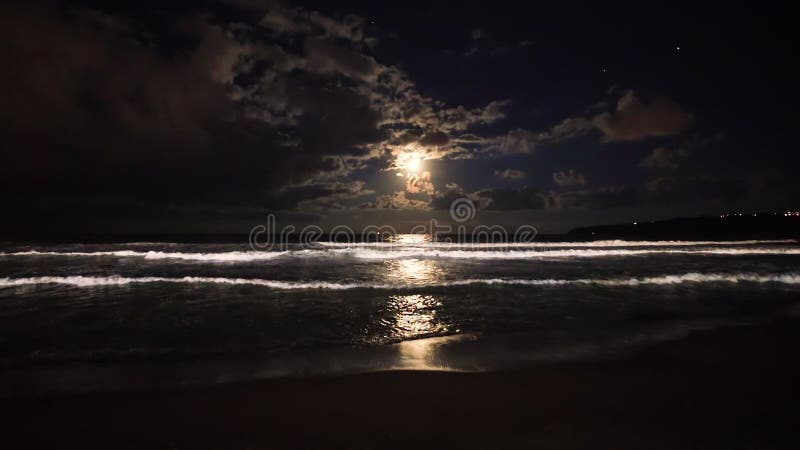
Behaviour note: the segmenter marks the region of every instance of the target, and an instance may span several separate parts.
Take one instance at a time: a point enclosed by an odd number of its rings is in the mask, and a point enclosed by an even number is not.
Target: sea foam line
[[[575,279],[507,279],[499,278],[452,280],[445,280],[420,284],[350,283],[319,281],[304,282],[258,279],[214,277],[124,277],[115,275],[104,277],[78,276],[50,276],[15,278],[0,278],[0,287],[13,287],[31,285],[59,284],[85,288],[99,286],[116,286],[132,284],[153,283],[240,285],[261,286],[279,290],[338,290],[361,289],[393,290],[478,285],[560,286],[565,285],[628,286],[671,285],[689,283],[765,283],[800,284],[800,273],[770,274],[746,273],[692,273],[660,275],[651,277],[595,279],[591,278]]]
[[[641,256],[661,254],[730,255],[800,255],[800,247],[784,248],[757,247],[747,248],[714,248],[690,250],[686,249],[572,249],[550,250],[511,250],[503,251],[481,250],[444,250],[417,248],[384,249],[368,248],[343,248],[313,249],[271,252],[267,251],[237,251],[212,253],[172,252],[149,251],[145,252],[129,250],[85,252],[28,251],[7,253],[0,253],[1,257],[19,257],[44,256],[67,257],[98,257],[102,256],[125,257],[136,257],[148,260],[179,260],[207,262],[244,262],[269,260],[281,257],[316,258],[337,257],[349,257],[368,260],[385,260],[411,258],[431,259],[435,258],[452,259],[537,259],[560,258],[583,258],[629,256]]]
[[[328,250],[330,254],[354,257],[358,259],[377,260],[412,258],[428,259],[432,258],[455,259],[539,259],[562,258],[586,258],[628,256],[642,256],[660,254],[728,255],[800,255],[800,248],[718,248],[698,250],[666,249],[610,249],[606,250],[584,249],[544,250],[546,251],[530,250],[490,251],[448,250],[403,249],[386,251],[362,248]],[[311,250],[292,251],[292,256],[320,256],[319,251]]]
[[[790,238],[782,240],[750,240],[728,241],[696,241],[676,240],[654,241],[604,240],[581,242],[577,241],[571,242],[499,242],[495,243],[475,242],[415,242],[411,243],[399,242],[317,242],[320,246],[334,248],[364,247],[369,248],[450,248],[455,249],[486,248],[589,248],[598,247],[602,248],[609,247],[674,247],[697,246],[726,246],[749,245],[780,244],[794,244],[799,242]]]
[[[275,258],[289,253],[288,251],[274,252],[248,251],[236,251],[211,253],[193,252],[179,252],[143,251],[126,250],[112,251],[78,252],[67,252],[45,251],[30,250],[21,252],[0,253],[0,256],[48,256],[71,257],[89,257],[104,256],[127,257],[138,257],[151,260],[172,259],[202,261],[216,261],[223,262],[228,261],[233,262],[266,260]]]

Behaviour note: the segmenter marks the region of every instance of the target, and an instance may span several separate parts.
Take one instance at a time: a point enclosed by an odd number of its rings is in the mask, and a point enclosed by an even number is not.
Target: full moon
[[[407,168],[409,172],[417,173],[421,167],[421,160],[417,158],[413,158],[408,161],[406,167]]]

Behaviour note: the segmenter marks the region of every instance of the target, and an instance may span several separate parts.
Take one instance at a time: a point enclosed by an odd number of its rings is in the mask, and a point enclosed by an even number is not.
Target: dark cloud
[[[692,116],[677,103],[670,100],[661,98],[648,102],[643,102],[633,90],[627,90],[617,102],[615,110],[602,112],[592,117],[574,117],[565,119],[554,127],[538,136],[538,140],[542,142],[559,142],[585,135],[590,132],[596,130],[601,132],[603,142],[620,142],[639,141],[647,138],[672,136],[680,134],[692,124]],[[596,109],[605,105],[605,103],[594,104],[590,109]]]
[[[440,128],[448,130],[464,131],[476,125],[484,125],[493,123],[506,117],[505,108],[511,102],[507,100],[501,101],[492,101],[484,107],[469,109],[459,106],[455,108],[443,109],[439,112],[438,117],[441,122]]]
[[[473,46],[463,53],[463,56],[468,57],[475,55],[479,50],[479,47],[477,46]]]
[[[572,191],[546,191],[526,186],[519,188],[493,188],[480,190],[470,194],[459,191],[459,195],[473,199],[479,204],[482,209],[501,211],[533,210],[601,209],[634,206],[641,203],[641,198],[635,189],[627,186],[603,186],[591,189],[584,189]]]
[[[473,193],[473,196],[479,199],[483,208],[489,210],[512,210],[535,209],[545,209],[545,195],[537,189],[526,187],[522,188],[494,188],[482,190]]]
[[[305,218],[347,217],[349,212],[381,215],[380,210],[409,209],[397,217],[443,212],[456,198],[469,198],[482,208],[497,211],[585,211],[632,206],[643,209],[702,202],[710,210],[727,204],[785,205],[796,191],[791,172],[791,127],[774,119],[792,108],[761,114],[743,86],[727,85],[714,95],[700,79],[677,85],[654,68],[703,64],[687,49],[678,59],[653,53],[646,70],[628,61],[636,91],[608,85],[622,74],[607,54],[587,59],[567,42],[538,41],[534,52],[528,39],[499,31],[508,14],[454,21],[454,29],[441,30],[417,16],[414,30],[390,30],[407,24],[406,18],[373,20],[348,13],[349,5],[319,5],[319,10],[268,0],[223,0],[219,2],[179,2],[152,8],[129,2],[17,2],[0,5],[0,50],[5,64],[0,74],[0,127],[4,141],[0,157],[0,185],[7,214],[18,229],[54,217],[63,223],[134,223],[147,217],[174,218],[229,216],[238,220],[265,210],[289,210]],[[736,136],[721,144],[710,128],[729,125]],[[473,25],[491,23],[492,35]],[[766,84],[752,83],[774,93],[781,91]],[[601,60],[608,63],[608,74],[596,65]],[[647,79],[645,72],[659,72],[659,78]],[[558,58],[572,54],[565,66]],[[691,99],[691,114],[683,105]]]
[[[119,34],[119,27],[86,27],[84,15],[63,16],[49,9],[13,9],[3,13],[3,53],[11,66],[1,74],[0,87],[6,100],[0,110],[6,137],[17,150],[4,153],[4,182],[21,185],[45,180],[60,187],[60,191],[78,189],[147,190],[145,186],[124,184],[136,182],[132,173],[150,173],[149,184],[170,184],[170,179],[161,177],[171,168],[184,167],[184,173],[205,177],[209,162],[216,159],[218,145],[232,146],[233,156],[259,163],[260,155],[250,153],[261,139],[273,144],[277,137],[272,131],[240,117],[225,85],[232,66],[245,48],[217,27],[189,17],[180,26],[198,42],[191,53],[167,60],[150,47]],[[230,152],[219,168],[223,170],[233,162]],[[181,184],[195,185],[195,178],[189,175]],[[31,28],[38,31],[35,40],[30,34]]]
[[[437,192],[432,196],[430,203],[431,210],[445,210],[449,209],[452,203],[458,199],[472,197],[464,191],[462,187],[455,183],[448,183],[443,191]]]
[[[594,129],[594,124],[592,119],[580,117],[570,118],[565,119],[547,131],[536,136],[537,141],[546,142],[560,142],[566,140],[575,138],[586,134]]]
[[[373,58],[358,52],[340,46],[330,39],[314,37],[306,39],[305,48],[307,59],[303,60],[306,70],[327,74],[338,74],[367,81],[372,81],[378,78],[381,67]]]
[[[517,128],[497,137],[483,140],[484,144],[480,152],[485,156],[496,156],[525,155],[533,153],[541,139],[539,135],[525,129]]]
[[[721,140],[724,138],[724,133],[716,133],[708,137],[703,137],[697,134],[691,137],[677,147],[669,147],[661,146],[656,148],[640,162],[640,166],[652,169],[668,169],[673,170],[678,168],[682,160],[686,159],[693,154],[705,149],[712,144]]]
[[[645,186],[648,193],[653,201],[667,204],[701,202],[728,204],[742,198],[747,192],[747,185],[738,179],[707,175],[697,175],[699,176],[667,177],[658,177],[647,182]]]
[[[262,2],[246,0],[242,2],[234,2],[241,6],[258,10],[264,10],[264,14],[259,23],[263,27],[278,35],[297,35],[302,36],[312,34],[338,39],[343,39],[355,42],[368,42],[369,38],[364,35],[365,18],[351,14],[336,18],[332,18],[315,11],[310,11],[302,8],[279,4],[275,2]]]
[[[628,186],[602,186],[597,188],[560,192],[550,192],[544,197],[547,209],[555,210],[578,209],[599,209],[616,208],[634,206],[641,203],[641,199],[639,194],[635,189]]]
[[[209,15],[190,12],[177,15],[168,28],[143,23],[119,13],[81,9],[61,9],[35,4],[25,6],[4,4],[0,34],[6,69],[0,73],[0,90],[4,99],[0,115],[7,150],[0,157],[3,191],[19,193],[6,202],[11,213],[30,214],[29,203],[38,203],[38,213],[58,208],[78,214],[77,205],[101,215],[107,203],[143,213],[158,212],[163,204],[186,211],[195,205],[225,203],[265,209],[346,209],[360,197],[374,193],[360,180],[349,178],[355,171],[386,163],[394,146],[419,142],[424,145],[447,146],[450,132],[462,133],[472,127],[502,120],[507,102],[494,101],[478,108],[448,107],[441,102],[421,95],[401,71],[381,64],[368,54],[363,18],[348,15],[334,18],[300,8],[271,5],[258,25],[220,20]],[[420,207],[419,201],[400,194],[382,199],[383,205]],[[429,176],[418,176],[412,186],[423,193],[435,192]],[[288,37],[301,46],[281,40]],[[424,135],[421,130],[438,130]]]
[[[348,182],[336,181],[316,182],[307,184],[284,187],[270,194],[269,205],[276,210],[288,210],[297,209],[303,211],[324,211],[334,209],[346,209],[354,205],[356,200],[368,195],[374,194],[374,191],[367,189],[363,181],[352,181]]]
[[[493,48],[489,51],[490,56],[496,57],[500,57],[507,56],[511,53],[512,47],[507,45],[502,45]]]
[[[419,139],[419,144],[425,146],[441,146],[445,145],[449,143],[449,138],[447,134],[438,130],[433,132],[427,133]]]
[[[503,170],[495,170],[494,174],[499,177],[504,179],[511,180],[516,180],[521,179],[525,177],[525,172],[521,170],[513,169],[507,169]]]
[[[392,194],[388,194],[380,195],[372,201],[361,204],[358,208],[367,209],[380,209],[399,210],[410,209],[425,210],[429,209],[429,205],[427,201],[413,199],[403,191],[399,191]]]
[[[603,113],[595,117],[592,122],[604,135],[604,140],[609,142],[622,141],[634,141],[652,137],[672,136],[680,133],[690,125],[692,118],[679,104],[667,99],[657,99],[648,103],[642,102],[632,90],[628,90],[617,102],[616,111]]]
[[[576,172],[571,169],[568,171],[561,171],[553,173],[553,179],[557,185],[564,187],[569,186],[582,186],[587,184],[586,178],[583,173]]]
[[[650,168],[675,169],[679,168],[679,161],[689,155],[689,153],[685,148],[681,147],[670,148],[664,147],[657,147],[639,164],[643,167]]]

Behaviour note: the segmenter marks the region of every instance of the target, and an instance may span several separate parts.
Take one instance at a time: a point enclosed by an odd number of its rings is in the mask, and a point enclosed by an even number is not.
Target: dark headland
[[[762,238],[766,239],[793,238],[800,237],[800,214],[793,212],[761,212],[759,213],[738,213],[688,218],[677,218],[655,221],[641,221],[619,224],[582,227],[571,230],[566,236],[572,239],[654,239],[658,240],[669,239],[743,239]]]

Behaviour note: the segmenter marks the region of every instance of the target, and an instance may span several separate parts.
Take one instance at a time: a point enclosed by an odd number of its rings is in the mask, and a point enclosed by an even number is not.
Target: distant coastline
[[[751,238],[772,239],[800,238],[800,215],[786,215],[788,213],[760,212],[749,213],[725,214],[717,216],[680,217],[654,221],[642,221],[616,224],[594,225],[575,228],[565,233],[555,234],[538,234],[535,239],[542,242],[565,241],[587,241],[611,239],[664,240],[672,239],[697,240],[747,239]],[[1,238],[0,242],[105,243],[148,242],[179,243],[248,243],[248,234],[244,233],[107,233],[99,234],[81,233],[77,234],[65,233],[53,233],[45,234],[32,232],[30,233],[7,233]],[[322,234],[317,241],[324,242],[331,240],[330,234]],[[288,242],[298,242],[298,235],[287,235]],[[441,235],[440,238],[455,238],[455,236]]]
[[[566,236],[572,239],[626,239],[630,238],[665,239],[691,239],[774,238],[800,238],[800,217],[785,213],[763,212],[755,213],[728,214],[715,217],[704,216],[692,218],[674,218],[665,220],[581,227],[570,230]]]

